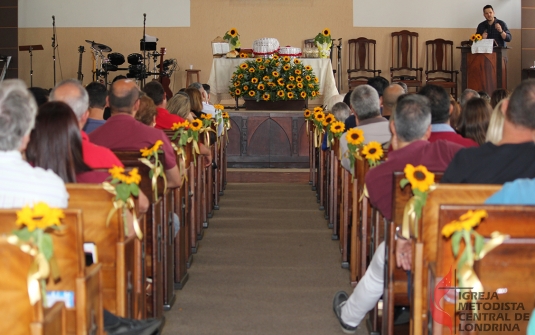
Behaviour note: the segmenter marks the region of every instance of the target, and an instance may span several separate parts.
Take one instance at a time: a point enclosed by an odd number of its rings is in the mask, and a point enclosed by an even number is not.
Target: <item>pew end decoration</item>
[[[229,86],[229,92],[232,97],[237,98],[241,97],[252,100],[261,101],[280,101],[313,99],[319,95],[319,81],[310,65],[303,65],[300,59],[287,56],[280,57],[274,54],[271,58],[263,58],[259,57],[253,60],[247,60],[239,65],[233,74],[231,80],[231,86]]]
[[[485,243],[485,238],[478,233],[473,229],[489,216],[486,210],[469,210],[458,219],[446,224],[442,229],[441,234],[446,238],[451,238],[451,242],[453,255],[457,258],[456,272],[459,285],[463,287],[472,287],[472,292],[483,292],[483,286],[473,268],[474,262],[480,260],[493,249],[503,243],[509,236],[500,233],[496,231],[491,234],[490,240]],[[459,257],[461,241],[464,241],[464,249]]]
[[[361,153],[364,158],[368,160],[370,167],[374,167],[380,164],[381,159],[384,157],[384,151],[380,143],[375,141],[371,141],[363,147]]]
[[[319,51],[320,58],[329,58],[332,45],[332,40],[331,33],[329,28],[324,28],[314,39],[316,45]]]
[[[308,121],[312,121],[314,128],[314,147],[317,148],[321,146],[322,138],[325,131],[324,127],[324,123],[326,116],[323,110],[323,108],[318,106],[314,108],[313,112],[310,112],[310,110],[305,110],[304,114],[307,121],[307,128],[308,126]]]
[[[206,119],[203,120],[199,119],[194,119],[190,124],[187,120],[181,123],[177,123],[173,124],[172,130],[174,130],[175,134],[172,139],[173,141],[180,136],[178,143],[178,147],[183,149],[187,143],[192,143],[193,151],[194,164],[197,165],[197,157],[200,153],[199,144],[199,134],[205,132],[203,126]],[[211,120],[207,121],[211,124]],[[206,136],[208,137],[208,133]]]
[[[154,201],[158,201],[158,190],[157,192],[158,185],[157,181],[158,177],[162,177],[164,182],[164,188],[163,193],[167,188],[167,183],[165,174],[165,170],[163,164],[159,159],[158,154],[162,152],[160,148],[163,144],[163,140],[157,140],[154,145],[150,148],[146,148],[140,149],[141,154],[143,158],[138,159],[150,168],[149,175],[151,179],[152,190],[154,191]]]
[[[408,240],[411,236],[418,237],[418,222],[421,217],[422,209],[427,200],[428,192],[435,189],[435,174],[429,171],[425,166],[421,165],[415,167],[411,164],[407,164],[405,168],[404,167],[405,178],[400,181],[400,186],[403,190],[410,183],[414,195],[407,203],[404,210],[402,226],[402,236]]]
[[[123,218],[125,235],[129,235],[127,221],[127,211],[131,211],[133,218],[133,224],[136,235],[140,240],[144,237],[137,219],[133,197],[139,197],[139,184],[141,181],[141,175],[139,175],[137,168],[133,168],[127,175],[123,167],[115,166],[108,170],[111,180],[103,183],[104,189],[115,196],[113,207],[107,217],[106,222],[106,226],[108,226],[112,216],[118,209],[121,209]]]
[[[28,275],[28,291],[30,302],[33,305],[42,298],[43,306],[47,307],[46,298],[46,279],[50,277],[55,281],[60,277],[57,263],[54,257],[54,247],[51,232],[61,230],[61,219],[65,218],[63,210],[49,207],[45,202],[39,202],[32,208],[26,206],[17,212],[16,225],[21,228],[13,231],[11,235],[7,237],[8,243],[18,246],[23,252],[34,256],[34,262]]]
[[[346,138],[348,145],[348,158],[350,162],[350,167],[353,175],[354,173],[354,168],[356,159],[362,159],[360,152],[362,150],[365,139],[363,130],[358,128],[350,128],[346,133]]]

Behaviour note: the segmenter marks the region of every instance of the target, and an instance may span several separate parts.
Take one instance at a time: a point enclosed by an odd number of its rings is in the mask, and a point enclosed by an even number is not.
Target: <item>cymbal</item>
[[[87,43],[91,44],[91,47],[98,50],[102,52],[111,52],[112,50],[111,48],[103,44],[97,43],[93,41],[89,40],[85,40]]]

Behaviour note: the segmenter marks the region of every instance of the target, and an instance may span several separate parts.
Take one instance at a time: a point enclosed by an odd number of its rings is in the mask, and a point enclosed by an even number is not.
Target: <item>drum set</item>
[[[157,62],[159,57],[163,60],[163,54],[156,51],[148,52],[145,59],[141,53],[132,53],[127,56],[126,61],[129,67],[119,67],[125,63],[125,58],[123,54],[116,52],[112,52],[112,48],[104,44],[98,43],[90,40],[86,40],[90,47],[94,56],[93,77],[93,81],[101,81],[108,86],[108,77],[110,72],[127,71],[126,77],[142,82],[147,78],[152,75],[156,80],[158,76],[163,76],[170,77],[176,71],[178,66],[176,59],[168,59],[163,61],[163,68]],[[152,69],[152,71],[147,71],[147,68]]]

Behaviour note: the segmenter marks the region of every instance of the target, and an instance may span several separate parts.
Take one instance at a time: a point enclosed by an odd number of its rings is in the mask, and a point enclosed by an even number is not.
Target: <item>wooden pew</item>
[[[308,133],[309,155],[310,177],[310,179],[309,184],[312,185],[312,191],[316,190],[316,160],[314,140],[314,125],[312,122],[308,122]]]
[[[66,187],[69,194],[69,208],[76,209],[81,209],[84,221],[84,242],[91,242],[96,244],[98,255],[98,263],[102,264],[103,307],[120,317],[143,319],[145,318],[146,281],[144,268],[145,263],[141,253],[144,241],[137,238],[130,232],[131,236],[125,235],[123,216],[120,208],[106,223],[109,214],[112,209],[115,196],[108,192],[100,184],[67,184]],[[140,230],[145,231],[143,225]]]
[[[487,324],[490,329],[483,329],[478,333],[502,334],[511,331],[506,328],[500,330],[500,324],[512,326],[517,323],[519,332],[525,335],[528,322],[524,314],[531,314],[535,301],[535,206],[445,205],[441,205],[438,213],[436,262],[430,262],[430,267],[435,269],[429,279],[432,285],[428,294],[432,294],[435,286],[448,272],[451,266],[455,270],[456,263],[451,246],[451,238],[447,239],[441,235],[442,228],[450,222],[457,219],[469,210],[487,210],[488,216],[474,229],[487,240],[495,230],[511,237],[491,251],[481,260],[475,262],[474,269],[483,285],[485,294],[499,292],[498,297],[491,300],[472,300],[467,302],[496,303],[523,303],[523,310],[506,310],[502,308],[495,310],[479,310],[496,315],[499,313],[506,314],[511,321],[467,321],[466,313],[477,313],[477,310],[462,310],[464,321],[460,319],[460,304],[450,303],[448,299],[444,299],[444,308],[455,320],[456,332],[467,331],[476,324]],[[431,314],[426,316],[433,334],[445,333],[447,328],[437,323],[432,322]],[[489,331],[493,324],[498,326],[499,331]],[[520,313],[522,320],[515,320],[515,313]],[[457,286],[454,274],[451,286]],[[464,243],[462,243],[459,254],[464,250]],[[451,294],[459,295],[454,290],[450,290]],[[471,292],[462,289],[461,292]],[[422,328],[429,326],[422,324]]]
[[[0,333],[4,334],[27,335],[66,335],[66,312],[64,302],[57,302],[50,308],[44,308],[41,300],[31,305],[28,293],[28,276],[35,257],[24,252],[17,246],[8,243],[5,238],[0,238],[0,311],[3,321],[0,327]]]
[[[341,253],[341,264],[342,268],[349,268],[349,253],[350,231],[350,220],[352,212],[352,195],[354,179],[351,173],[343,167],[341,170],[341,197],[339,214],[340,212],[339,227],[339,245]]]
[[[165,238],[169,232],[169,223],[168,216],[164,210],[166,209],[162,178],[158,178],[158,200],[154,201],[155,197],[149,176],[149,168],[139,160],[142,154],[138,151],[114,151],[114,154],[119,158],[126,168],[138,168],[139,174],[143,177],[139,186],[143,193],[148,197],[150,204],[149,208],[146,214],[145,258],[146,272],[146,277],[152,279],[152,283],[147,286],[151,287],[147,290],[147,317],[154,317],[158,318],[163,317],[164,297],[164,284],[167,289],[169,283],[169,278],[174,281],[174,277],[168,272],[173,269],[166,268],[164,274],[165,262],[164,253],[171,249],[174,254],[174,246],[170,248],[166,245],[171,241]],[[174,290],[166,290],[169,295],[164,298],[169,302],[174,300]],[[160,154],[159,160],[163,161],[163,154]]]
[[[101,264],[96,264],[86,267],[85,256],[83,249],[84,237],[84,230],[82,214],[81,210],[68,209],[64,211],[65,217],[62,221],[63,228],[60,233],[51,233],[54,246],[54,256],[57,261],[60,277],[57,283],[49,279],[47,283],[47,291],[74,291],[74,308],[67,308],[66,315],[67,334],[104,334],[103,327],[103,306],[102,301]],[[18,229],[15,223],[17,217],[16,210],[0,210],[0,233],[10,234],[14,229]]]
[[[339,140],[335,138],[330,151],[330,156],[329,160],[330,166],[329,168],[330,172],[329,196],[329,205],[328,229],[334,229],[335,223],[338,219],[338,197],[340,181],[339,180],[339,175],[340,171],[339,167],[340,163],[339,156]]]
[[[429,264],[437,261],[437,240],[439,208],[441,204],[483,204],[486,199],[496,192],[501,189],[501,185],[443,184],[438,184],[435,190],[429,193],[426,204],[423,209],[421,222],[418,227],[419,231],[417,240],[413,241],[414,249],[418,252],[413,252],[413,268],[422,270],[418,273],[414,273],[412,281],[412,297],[413,307],[411,313],[411,324],[415,325],[412,331],[413,334],[427,334],[427,327],[419,327],[418,325],[427,325],[428,320],[425,312],[428,307],[428,302],[424,297],[428,297],[428,287],[429,281],[427,269],[429,268]],[[422,285],[414,285],[414,283],[421,283]]]

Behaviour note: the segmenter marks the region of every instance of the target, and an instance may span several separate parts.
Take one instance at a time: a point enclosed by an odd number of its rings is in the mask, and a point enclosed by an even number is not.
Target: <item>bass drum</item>
[[[110,63],[116,66],[119,66],[125,63],[125,59],[123,55],[120,53],[115,52],[113,53],[108,54],[108,58],[109,62]]]
[[[144,79],[148,77],[148,75],[145,70],[146,70],[145,65],[143,64],[139,64],[137,65],[130,65],[128,68],[127,78],[134,78],[139,80]]]
[[[128,63],[132,65],[136,65],[142,63],[143,59],[143,57],[141,54],[137,53],[133,53],[129,55],[128,55],[127,59]]]

